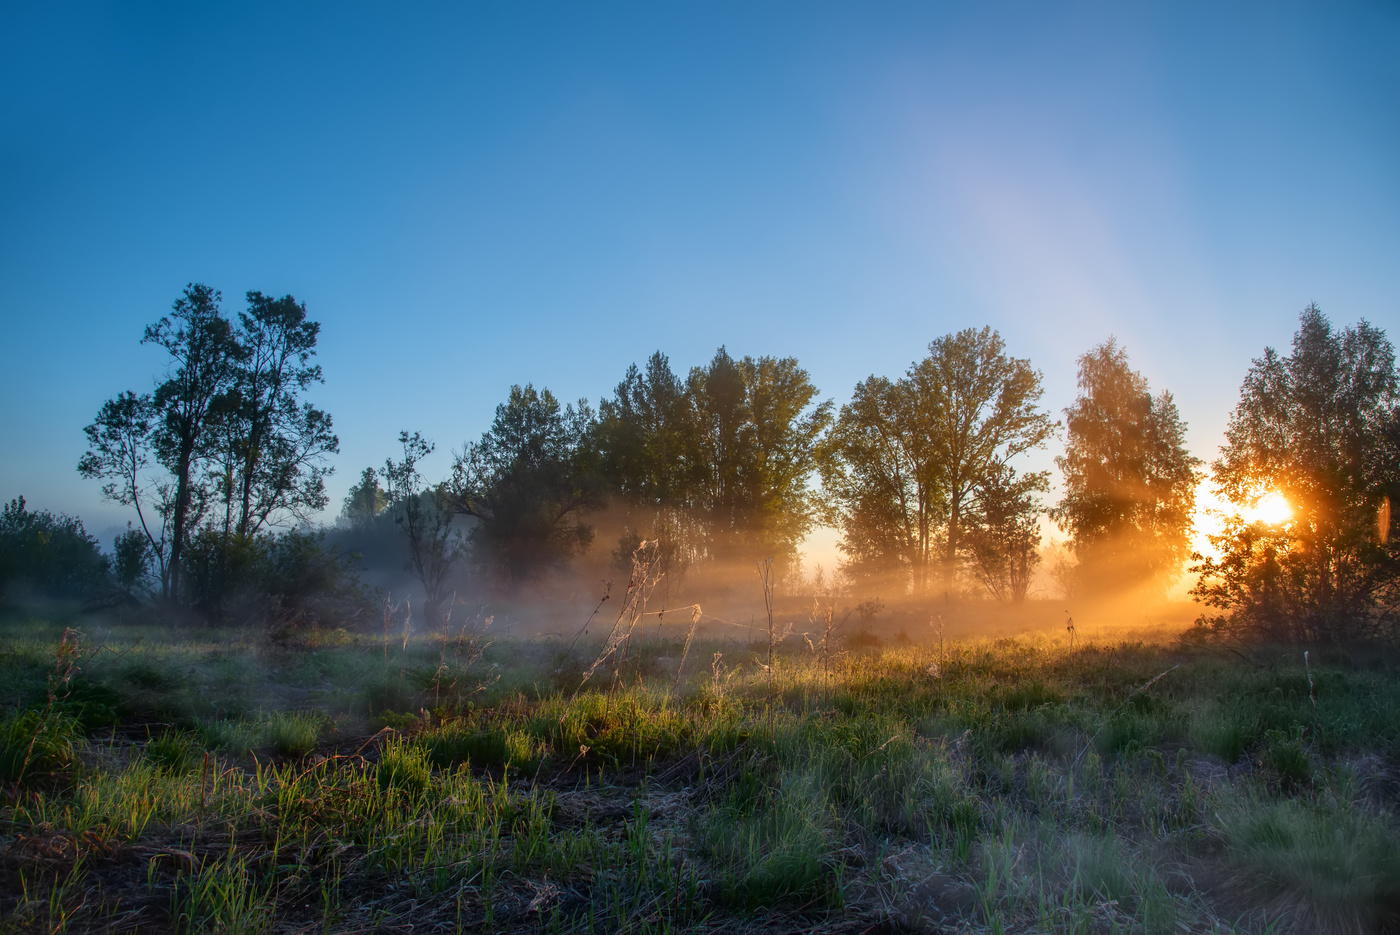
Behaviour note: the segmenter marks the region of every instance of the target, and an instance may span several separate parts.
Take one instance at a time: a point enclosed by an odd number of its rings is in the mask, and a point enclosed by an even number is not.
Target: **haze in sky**
[[[1077,355],[1115,334],[1154,387],[1175,393],[1195,454],[1212,459],[1250,359],[1290,340],[1301,308],[1315,300],[1338,325],[1364,318],[1400,336],[1400,6],[1394,3],[808,4],[10,4],[0,15],[0,307],[6,351],[0,373],[0,497],[81,515],[94,532],[128,519],[76,473],[86,423],[119,390],[148,390],[163,361],[139,336],[193,280],[221,288],[231,315],[248,289],[296,296],[323,325],[320,356],[327,382],[308,397],[333,414],[342,445],[331,487],[333,511],[361,467],[384,462],[400,429],[420,430],[440,445],[424,472],[445,476],[449,449],[480,435],[512,383],[546,385],[564,400],[608,395],[629,364],[662,349],[680,373],[715,353],[795,355],[838,406],[868,374],[899,375],[940,334],[988,323],[1045,373],[1045,405],[1057,411],[1073,400]]]

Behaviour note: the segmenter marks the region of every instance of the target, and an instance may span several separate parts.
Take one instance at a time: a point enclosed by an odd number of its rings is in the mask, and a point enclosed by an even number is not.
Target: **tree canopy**
[[[321,378],[320,368],[311,365],[320,324],[307,320],[305,307],[290,296],[274,300],[258,292],[247,292],[248,309],[235,325],[223,315],[221,293],[204,284],[190,284],[173,304],[172,312],[146,328],[141,342],[158,345],[169,354],[168,370],[151,393],[125,392],[106,402],[85,431],[89,445],[77,468],[84,477],[102,480],[104,497],[134,508],[157,567],[162,596],[177,601],[185,600],[182,565],[186,549],[202,525],[226,538],[248,539],[269,526],[305,520],[325,506],[326,458],[340,449],[328,414],[301,400],[300,394]]]
[[[1365,322],[1338,331],[1314,304],[1304,310],[1288,356],[1269,348],[1251,365],[1229,424],[1221,456],[1212,465],[1212,479],[1219,494],[1243,510],[1269,494],[1283,497],[1292,514],[1278,523],[1235,514],[1212,541],[1221,556],[1203,558],[1195,595],[1214,610],[1200,621],[1216,629],[1261,632],[1273,637],[1309,640],[1354,638],[1393,633],[1400,590],[1400,545],[1391,534],[1390,504],[1400,495],[1400,379],[1393,348],[1383,331]]]
[[[898,571],[916,591],[931,587],[936,564],[945,590],[953,588],[969,549],[990,563],[989,547],[998,539],[985,524],[993,523],[1003,537],[1015,528],[1029,530],[1038,508],[1032,494],[1045,483],[1040,475],[1017,481],[1009,463],[1015,458],[1046,443],[1055,430],[1055,422],[1037,405],[1042,392],[1040,374],[1025,360],[1006,356],[1003,338],[990,328],[964,330],[933,341],[925,358],[915,362],[897,383],[876,375],[857,385],[852,401],[844,406],[824,450],[822,470],[829,520],[843,529],[841,547],[856,574]],[[1024,588],[996,586],[992,593],[1024,594]],[[999,563],[995,578],[1000,582],[1006,566]],[[978,561],[984,572],[992,565]],[[1015,517],[1004,514],[1014,505]],[[978,534],[979,509],[983,527]]]
[[[1081,592],[1112,592],[1161,581],[1179,572],[1188,553],[1199,461],[1185,448],[1185,428],[1169,391],[1152,396],[1146,378],[1130,368],[1126,351],[1113,338],[1079,357],[1079,396],[1066,411],[1067,438],[1064,454],[1056,459],[1064,478],[1065,494],[1051,515],[1072,536]]]

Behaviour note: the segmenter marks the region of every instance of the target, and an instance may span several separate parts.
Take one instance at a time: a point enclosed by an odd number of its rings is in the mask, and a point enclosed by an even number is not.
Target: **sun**
[[[1293,514],[1292,507],[1284,496],[1276,491],[1271,491],[1261,496],[1250,508],[1243,512],[1243,518],[1249,522],[1261,522],[1267,525],[1277,525],[1285,522],[1291,518]]]
[[[1276,490],[1261,491],[1251,506],[1242,507],[1216,494],[1208,480],[1203,480],[1196,489],[1192,548],[1203,555],[1219,558],[1219,552],[1209,541],[1210,536],[1220,534],[1224,529],[1227,517],[1236,516],[1248,523],[1259,522],[1272,527],[1288,522],[1293,516],[1293,508],[1286,498]]]

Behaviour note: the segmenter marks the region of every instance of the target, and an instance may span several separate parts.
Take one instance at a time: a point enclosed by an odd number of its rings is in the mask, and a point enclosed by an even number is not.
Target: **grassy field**
[[[1068,645],[1063,638],[878,645],[837,652],[790,637],[766,669],[766,643],[654,640],[624,647],[583,681],[600,648],[556,640],[486,640],[476,630],[421,636],[322,634],[289,646],[234,633],[86,629],[78,635],[51,621],[9,621],[0,637],[0,776],[5,793],[0,845],[0,906],[6,930],[291,932],[584,931],[1326,932],[1395,930],[1400,921],[1400,824],[1395,820],[1400,758],[1400,666],[1378,653],[1205,650],[1177,642]]]

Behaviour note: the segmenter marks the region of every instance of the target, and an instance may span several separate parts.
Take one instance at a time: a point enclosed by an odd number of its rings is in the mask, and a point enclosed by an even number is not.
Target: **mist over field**
[[[0,10],[0,933],[341,933],[842,933],[1325,935],[1400,932],[1400,380],[1394,346],[1400,281],[1400,8],[1392,4],[895,3],[10,5]]]

